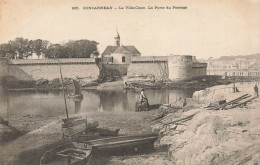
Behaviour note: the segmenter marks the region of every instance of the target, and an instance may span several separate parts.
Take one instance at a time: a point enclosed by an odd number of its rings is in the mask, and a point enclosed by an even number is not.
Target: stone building
[[[141,56],[141,53],[134,47],[136,46],[128,46],[120,45],[120,36],[118,32],[117,31],[117,35],[114,37],[115,43],[115,45],[113,46],[107,46],[107,47],[101,55],[102,57],[102,63],[107,64],[130,64],[131,62],[131,58],[134,56]]]

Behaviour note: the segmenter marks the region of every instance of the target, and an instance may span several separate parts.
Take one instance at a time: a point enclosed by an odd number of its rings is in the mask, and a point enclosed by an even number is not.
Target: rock
[[[164,126],[162,124],[158,123],[156,124],[152,126],[151,125],[152,132],[159,132]]]
[[[179,132],[185,131],[187,127],[183,125],[180,125],[176,126],[176,131],[181,131]]]

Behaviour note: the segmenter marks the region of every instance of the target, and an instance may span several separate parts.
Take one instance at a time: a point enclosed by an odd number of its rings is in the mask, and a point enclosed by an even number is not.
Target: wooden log
[[[231,104],[230,104],[232,107],[235,103],[235,105],[240,103],[238,102],[241,101],[250,97],[251,97],[251,95],[247,95],[249,96],[246,96],[240,99],[235,102],[234,102]],[[226,107],[229,105],[226,106],[225,106],[221,108],[222,110]]]
[[[186,121],[192,119],[193,116],[197,114],[198,113],[195,113],[193,114],[183,118],[172,121],[164,123],[162,124],[164,125],[171,124],[181,121],[185,120]]]
[[[222,109],[228,105],[235,103],[245,98],[246,96],[246,98],[251,96],[247,94],[245,94],[241,96],[226,103],[222,105],[215,108],[213,109],[216,110]]]
[[[227,109],[231,109],[239,106],[247,103],[248,102],[253,100],[257,98],[257,96],[250,98],[245,101],[242,102],[232,106],[229,108]]]

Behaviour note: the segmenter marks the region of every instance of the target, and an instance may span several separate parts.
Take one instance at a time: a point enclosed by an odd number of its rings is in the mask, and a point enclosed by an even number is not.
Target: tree
[[[48,48],[45,53],[45,57],[48,58],[53,58],[60,57],[62,53],[61,49],[63,48],[61,48],[62,46],[58,44],[51,44]]]
[[[65,43],[65,47],[68,47],[69,52],[69,57],[72,58],[89,58],[93,52],[97,51],[97,46],[99,43],[95,41],[83,40],[79,40],[75,41],[70,41],[67,43]]]
[[[49,41],[39,39],[33,40],[31,40],[25,39],[21,37],[8,42],[9,43],[0,45],[0,54],[1,56],[5,56],[12,59],[17,58],[21,59],[24,58],[28,58],[28,56],[31,56],[35,52],[38,56],[44,53],[46,58],[57,58],[55,57],[64,58],[88,58],[92,55],[96,57],[100,54],[99,53],[97,49],[98,42],[94,41],[86,40],[82,40],[70,41],[64,44],[50,44]]]
[[[16,52],[18,53],[18,57],[16,57],[20,59],[25,58],[23,57],[27,55],[24,53],[27,53],[29,49],[29,43],[28,39],[25,39],[21,37],[22,38],[17,38],[13,41],[9,41],[9,42]]]
[[[95,52],[92,52],[91,56],[95,58],[98,58],[99,54],[100,55],[98,51],[93,51]]]
[[[14,58],[15,54],[15,50],[14,49],[10,43],[3,43],[5,44],[1,44],[0,47],[0,56],[3,57],[7,57],[11,59]]]

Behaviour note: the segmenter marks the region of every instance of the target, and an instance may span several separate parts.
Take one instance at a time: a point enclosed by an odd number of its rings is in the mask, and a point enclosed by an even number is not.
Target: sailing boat
[[[61,120],[63,120],[62,128],[63,136],[63,137],[67,137],[70,138],[74,135],[82,133],[86,130],[87,126],[87,119],[83,119],[82,117],[77,117],[69,118],[66,99],[64,88],[62,72],[60,63],[59,59],[57,59],[58,61],[60,72],[61,80],[62,84],[62,88],[64,99],[66,115],[66,118]],[[80,88],[79,91],[80,93]]]
[[[73,91],[73,95],[69,95],[69,98],[83,98],[83,94],[82,96],[79,82],[73,79],[73,87],[74,85]]]

